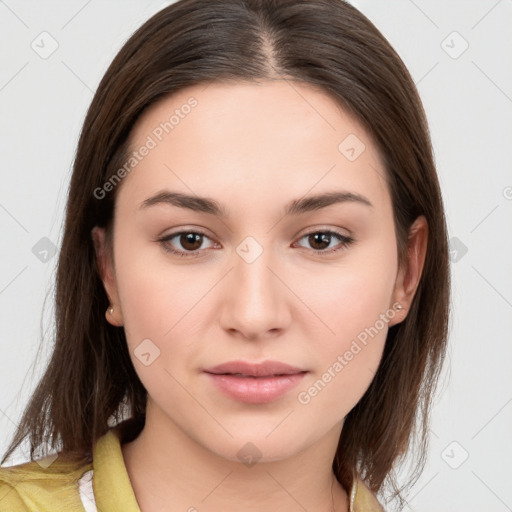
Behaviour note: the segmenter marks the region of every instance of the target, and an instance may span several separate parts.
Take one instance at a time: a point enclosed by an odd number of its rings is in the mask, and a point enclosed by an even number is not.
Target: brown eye
[[[205,239],[210,240],[206,234],[200,232],[190,231],[181,231],[167,236],[158,240],[166,252],[174,254],[181,257],[196,257],[201,256],[205,248],[201,247]],[[312,250],[316,253],[322,255],[329,255],[349,246],[355,239],[331,230],[315,231],[305,235],[301,239],[306,239]],[[336,239],[340,242],[329,248]]]
[[[205,239],[209,239],[206,234],[200,232],[188,231],[182,231],[168,235],[158,240],[166,252],[185,257],[193,257],[200,256],[204,248],[201,247]]]
[[[313,250],[319,254],[331,254],[350,245],[354,240],[353,238],[331,230],[324,230],[322,231],[317,231],[306,234],[301,239],[307,239],[307,242]],[[331,247],[331,242],[336,241],[336,239],[340,242]]]
[[[308,241],[314,249],[322,250],[326,249],[329,245],[331,240],[331,235],[321,232],[308,235]]]
[[[182,247],[187,250],[192,251],[196,250],[200,248],[202,244],[202,235],[197,233],[187,233],[179,235],[179,241]]]

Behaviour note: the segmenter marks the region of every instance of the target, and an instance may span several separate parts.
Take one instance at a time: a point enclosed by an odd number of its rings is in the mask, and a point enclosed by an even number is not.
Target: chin
[[[294,437],[284,425],[277,426],[286,414],[275,421],[272,428],[242,425],[234,425],[227,429],[233,436],[226,434],[213,436],[205,433],[201,436],[200,443],[207,449],[222,458],[236,462],[241,462],[249,467],[255,462],[273,462],[286,459],[297,454],[306,448],[308,444],[307,436],[302,436],[298,433]]]

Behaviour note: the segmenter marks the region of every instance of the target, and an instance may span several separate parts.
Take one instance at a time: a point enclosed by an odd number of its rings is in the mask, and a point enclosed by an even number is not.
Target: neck
[[[267,461],[264,457],[254,464],[227,459],[216,454],[192,439],[158,409],[148,404],[145,426],[137,438],[121,447],[127,471],[140,508],[144,512],[168,511],[171,503],[173,509],[191,512],[232,512],[242,510],[249,512],[291,512],[309,510],[320,512],[348,512],[348,498],[346,490],[337,482],[332,471],[332,460],[341,429],[339,425],[330,435],[290,457],[281,460]]]

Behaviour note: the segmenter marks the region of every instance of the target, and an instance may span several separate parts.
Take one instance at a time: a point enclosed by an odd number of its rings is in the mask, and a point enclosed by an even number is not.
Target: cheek
[[[308,315],[312,322],[316,316],[323,340],[331,340],[325,345],[332,349],[342,348],[347,339],[353,338],[361,331],[375,323],[381,313],[385,313],[391,304],[397,269],[396,250],[392,244],[373,243],[362,250],[347,254],[346,258],[337,263],[303,269],[295,278],[294,290],[310,309],[312,314]]]
[[[186,266],[171,263],[159,247],[156,251],[152,242],[129,243],[129,247],[124,247],[126,238],[120,233],[116,257],[116,275],[125,328],[133,339],[144,337],[159,339],[172,335],[173,330],[181,329],[188,322],[187,314],[201,299],[208,289],[207,285],[210,281],[204,271],[197,268],[192,272]]]
[[[116,274],[128,348],[133,365],[143,385],[153,400],[160,404],[167,404],[167,408],[179,408],[184,415],[190,407],[200,419],[200,412],[193,410],[194,405],[180,383],[186,383],[186,377],[194,370],[193,351],[190,347],[191,342],[198,337],[196,333],[198,329],[197,315],[203,304],[201,299],[208,291],[210,279],[194,273],[184,271],[184,267],[170,265],[161,254],[157,259],[147,250],[123,252],[119,243],[119,256],[116,260]],[[195,415],[190,414],[194,422]]]
[[[327,332],[315,343],[315,370],[297,392],[297,401],[311,411],[312,407],[324,416],[326,410],[334,421],[341,419],[357,404],[371,383],[380,363],[388,331],[388,322],[395,314],[385,306],[386,300],[378,301],[373,297],[365,300],[361,299],[345,303],[339,302],[336,319],[333,314],[332,326],[334,333]]]
[[[375,252],[370,250],[366,254],[360,254],[357,260],[323,277],[317,273],[314,279],[302,280],[302,296],[321,321],[321,326],[315,335],[310,333],[309,339],[316,340],[314,347],[315,372],[299,391],[297,398],[299,403],[308,407],[312,405],[319,410],[331,411],[333,415],[344,417],[360,399],[370,384],[379,366],[388,331],[388,323],[395,317],[395,311],[391,308],[392,296],[396,273],[396,253],[392,245]]]
[[[178,378],[193,367],[190,345],[194,339],[201,338],[197,332],[200,327],[198,317],[204,309],[205,296],[211,286],[212,280],[205,270],[196,269],[192,271],[183,265],[170,264],[163,252],[146,243],[139,246],[131,239],[120,232],[116,248],[116,276],[128,348],[135,368],[144,386],[153,394],[162,388],[168,392],[172,391],[175,382],[165,370],[167,370]],[[180,391],[177,385],[176,392]]]

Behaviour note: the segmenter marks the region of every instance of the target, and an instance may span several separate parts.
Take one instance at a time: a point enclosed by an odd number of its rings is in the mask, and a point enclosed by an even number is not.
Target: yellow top
[[[125,465],[121,449],[121,429],[117,425],[99,439],[93,449],[93,463],[76,463],[60,454],[57,458],[53,456],[9,467],[0,467],[0,512],[141,512],[137,503]],[[384,512],[383,508],[362,480],[355,479],[350,492],[350,512]],[[91,472],[93,476],[91,489],[90,478]],[[93,490],[93,496],[87,494]]]

